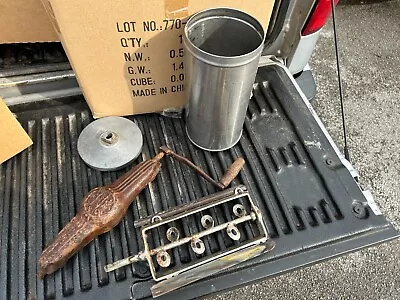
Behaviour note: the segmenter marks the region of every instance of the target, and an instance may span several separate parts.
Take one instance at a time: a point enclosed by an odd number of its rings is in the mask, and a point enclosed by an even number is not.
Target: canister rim
[[[185,26],[184,31],[184,42],[186,46],[186,49],[190,51],[192,55],[212,65],[228,67],[233,67],[246,64],[252,61],[261,54],[261,51],[264,46],[265,35],[265,31],[261,23],[256,18],[245,12],[237,9],[222,7],[211,8],[196,13],[190,17]],[[211,53],[203,50],[194,44],[189,38],[189,29],[200,21],[209,18],[214,18],[217,17],[226,17],[233,18],[245,23],[250,27],[251,27],[257,32],[260,37],[260,45],[253,50],[245,54],[233,56],[225,56]]]

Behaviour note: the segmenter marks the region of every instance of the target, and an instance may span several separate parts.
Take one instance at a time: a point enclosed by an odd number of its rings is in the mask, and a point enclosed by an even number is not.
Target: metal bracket
[[[238,186],[200,199],[192,202],[138,221],[135,225],[143,226],[141,231],[144,244],[144,250],[138,254],[110,264],[105,267],[106,273],[137,261],[146,260],[154,280],[162,283],[155,285],[152,291],[154,297],[167,293],[204,277],[218,272],[223,269],[249,259],[274,248],[274,242],[270,240],[260,211],[254,204],[245,186]],[[235,244],[225,250],[212,253],[205,253],[205,238],[219,232],[226,234]],[[191,262],[177,266],[171,261],[174,249],[181,247],[189,247],[198,258]],[[192,235],[182,236],[176,225],[186,221],[189,216],[193,217],[201,223],[200,230]],[[227,221],[218,224],[207,212],[214,207],[227,204],[232,214],[227,217]],[[155,234],[164,234],[169,242],[157,247],[151,247],[149,238]],[[249,223],[253,228],[251,236],[243,231],[244,223]],[[171,228],[170,224],[174,224]]]

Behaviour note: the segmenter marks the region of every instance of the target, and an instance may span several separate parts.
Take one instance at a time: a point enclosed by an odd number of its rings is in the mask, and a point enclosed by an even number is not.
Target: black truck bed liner
[[[257,258],[170,294],[163,298],[176,299],[193,298],[228,289],[259,280],[351,251],[397,237],[399,233],[380,215],[374,214],[350,172],[344,165],[285,70],[276,63],[259,69],[254,95],[249,107],[242,138],[234,148],[220,153],[206,152],[194,147],[186,138],[183,120],[152,114],[131,117],[140,127],[144,136],[143,153],[139,161],[153,156],[161,145],[166,144],[174,150],[190,158],[215,178],[220,177],[229,164],[238,156],[243,156],[247,164],[233,184],[245,184],[263,213],[268,231],[277,244],[274,250]],[[161,172],[151,186],[151,193],[148,187],[134,202],[123,221],[109,233],[101,235],[70,260],[64,268],[42,280],[37,278],[37,261],[42,249],[73,216],[84,194],[94,187],[110,183],[124,172],[101,172],[90,169],[81,160],[77,152],[77,139],[81,130],[93,119],[82,97],[72,97],[67,99],[12,107],[18,118],[34,141],[33,146],[1,165],[0,172],[0,299],[126,299],[131,297],[138,299],[150,297],[151,280],[146,265],[139,264],[108,274],[102,269],[105,264],[136,253],[144,247],[133,225],[134,220],[215,192],[214,187],[206,183],[187,168],[166,158]]]

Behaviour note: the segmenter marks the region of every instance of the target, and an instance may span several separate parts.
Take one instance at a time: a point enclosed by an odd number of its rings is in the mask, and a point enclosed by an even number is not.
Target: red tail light
[[[302,34],[303,36],[311,34],[317,31],[323,27],[329,17],[330,17],[332,9],[331,8],[331,0],[317,0],[316,4],[313,11],[310,16],[306,23],[304,29],[303,27]],[[337,4],[339,0],[334,0],[335,5]]]

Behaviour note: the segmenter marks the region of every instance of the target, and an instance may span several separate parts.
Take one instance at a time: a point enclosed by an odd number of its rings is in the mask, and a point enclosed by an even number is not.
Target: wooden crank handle
[[[228,169],[220,180],[219,183],[225,188],[234,180],[239,173],[240,171],[243,167],[245,163],[245,161],[242,157],[238,157],[234,162]]]

